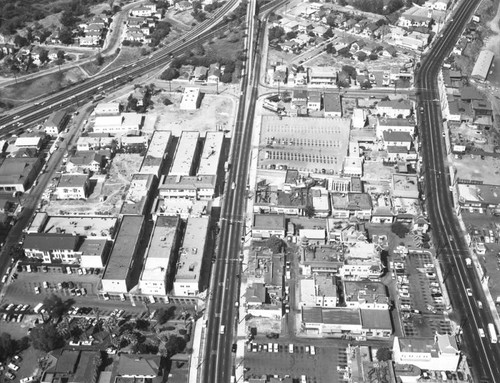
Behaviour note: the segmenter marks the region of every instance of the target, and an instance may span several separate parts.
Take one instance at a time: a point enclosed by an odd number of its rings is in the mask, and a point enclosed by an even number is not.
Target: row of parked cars
[[[287,346],[275,343],[262,344],[253,342],[247,343],[247,352],[270,352],[277,353],[283,351],[287,351],[292,354],[296,351],[298,352],[301,351],[311,355],[315,355],[316,351],[315,346],[296,347],[292,343]]]

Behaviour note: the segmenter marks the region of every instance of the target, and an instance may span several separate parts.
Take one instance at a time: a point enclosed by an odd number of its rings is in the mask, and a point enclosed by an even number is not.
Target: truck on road
[[[491,343],[495,343],[495,345],[498,341],[497,335],[495,327],[493,323],[488,323],[488,330],[490,338]]]

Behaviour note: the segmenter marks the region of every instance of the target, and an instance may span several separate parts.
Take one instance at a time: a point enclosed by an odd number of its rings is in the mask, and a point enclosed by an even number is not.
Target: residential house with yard
[[[210,84],[217,84],[219,81],[221,73],[220,70],[219,65],[216,63],[210,65],[207,75],[207,83]]]
[[[69,173],[99,173],[104,165],[105,159],[103,155],[97,152],[93,151],[79,151],[73,156],[69,158],[66,164],[66,171]]]
[[[156,9],[156,4],[152,3],[147,3],[133,9],[130,11],[130,15],[134,17],[149,17],[155,15],[157,10]]]
[[[57,199],[71,200],[82,199],[86,199],[88,195],[90,183],[89,182],[89,176],[86,174],[62,174],[56,187],[55,194]]]

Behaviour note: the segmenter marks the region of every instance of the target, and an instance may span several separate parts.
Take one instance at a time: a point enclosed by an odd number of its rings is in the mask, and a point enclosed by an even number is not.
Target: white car
[[[467,295],[469,296],[473,296],[472,290],[470,288],[466,288]]]
[[[478,331],[481,338],[484,338],[485,337],[485,333],[483,329],[482,328],[478,328]]]
[[[35,294],[40,294],[41,292],[40,287],[37,286],[34,288]]]
[[[8,364],[8,368],[14,371],[18,371],[20,367],[17,365],[11,362],[11,363]]]

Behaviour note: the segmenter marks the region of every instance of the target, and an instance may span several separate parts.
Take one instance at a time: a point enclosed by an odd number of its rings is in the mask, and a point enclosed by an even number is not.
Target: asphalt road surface
[[[427,208],[434,235],[438,239],[436,244],[441,264],[445,272],[449,273],[446,283],[454,309],[460,318],[460,324],[463,330],[463,348],[468,358],[476,382],[500,382],[500,356],[498,344],[492,344],[488,335],[484,337],[480,336],[478,329],[482,328],[487,333],[488,323],[494,322],[480,282],[473,268],[466,268],[465,259],[468,255],[468,247],[454,211],[452,196],[449,189],[449,172],[445,162],[446,152],[442,135],[442,118],[437,87],[437,76],[443,62],[453,47],[480,1],[476,0],[465,0],[458,6],[451,22],[445,29],[443,33],[423,59],[416,76],[416,83],[419,90],[418,103],[422,141]],[[484,302],[482,310],[478,306],[478,301]],[[469,287],[472,291],[472,297],[466,293]]]

